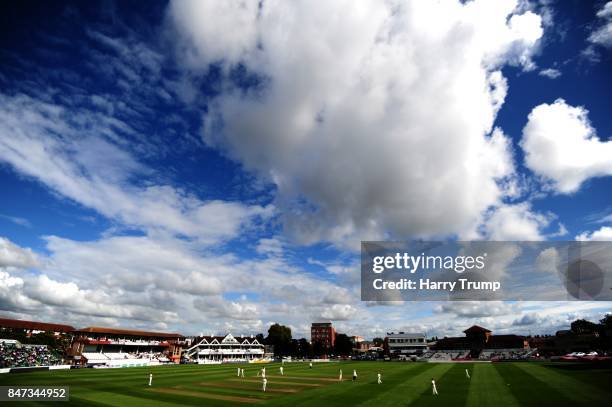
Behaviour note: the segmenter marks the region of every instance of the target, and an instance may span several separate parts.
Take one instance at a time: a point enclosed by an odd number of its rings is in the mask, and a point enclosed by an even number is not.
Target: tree
[[[291,346],[292,336],[290,327],[284,326],[276,323],[269,327],[268,334],[266,340],[266,344],[274,346],[274,350],[275,356],[284,356],[289,354],[291,350]]]
[[[297,356],[304,358],[309,357],[312,353],[312,348],[308,340],[304,338],[301,338],[298,342],[298,352]]]
[[[577,334],[593,333],[598,331],[598,324],[582,319],[580,319],[571,323],[571,331]]]
[[[321,341],[317,341],[312,344],[311,356],[318,357],[322,356],[326,354],[326,350],[324,346]]]
[[[260,344],[265,344],[265,338],[263,334],[261,333],[260,333],[256,335],[255,338]]]
[[[350,338],[345,334],[338,334],[335,339],[334,350],[335,354],[345,356],[350,355],[352,352],[353,344]]]
[[[606,314],[600,321],[600,347],[604,350],[608,350],[612,349],[612,314]]]

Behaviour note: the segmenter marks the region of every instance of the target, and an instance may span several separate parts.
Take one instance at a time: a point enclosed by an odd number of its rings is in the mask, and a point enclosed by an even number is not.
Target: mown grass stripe
[[[503,379],[513,396],[517,399],[521,406],[535,406],[542,407],[547,406],[556,407],[570,404],[572,400],[559,393],[552,386],[528,373],[518,367],[513,363],[493,363],[494,367]]]
[[[514,396],[504,380],[495,368],[490,364],[476,363],[467,368],[471,376],[469,393],[466,401],[466,405],[471,406],[505,406],[512,407],[519,406],[518,400]]]
[[[411,365],[415,367],[401,371],[395,374],[383,376],[383,385],[377,385],[375,397],[372,397],[362,402],[358,403],[359,406],[384,406],[407,405],[417,400],[430,385],[430,378],[433,376],[438,377],[451,367],[449,365],[435,364],[424,364],[422,365]],[[391,388],[384,388],[385,385]]]
[[[579,381],[572,377],[567,376],[551,369],[548,369],[538,364],[529,364],[524,363],[515,365],[520,369],[538,380],[546,383],[557,392],[567,398],[581,403],[592,403],[595,405],[601,405],[605,402],[612,404],[609,391],[607,393],[592,385]]]

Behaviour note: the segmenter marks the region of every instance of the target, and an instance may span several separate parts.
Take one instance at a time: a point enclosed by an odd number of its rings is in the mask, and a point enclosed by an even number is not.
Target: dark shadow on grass
[[[533,406],[544,407],[546,406],[557,407],[569,405],[576,405],[576,401],[567,398],[557,392],[553,387],[531,375],[526,371],[515,366],[509,363],[494,363],[493,365],[508,387],[510,391],[522,406]],[[490,390],[495,392],[495,389]]]
[[[545,369],[549,369],[563,375],[569,379],[576,380],[588,386],[593,386],[606,393],[610,394],[610,398],[612,401],[612,366],[607,368],[595,367],[594,365],[578,363],[551,363],[542,365]]]

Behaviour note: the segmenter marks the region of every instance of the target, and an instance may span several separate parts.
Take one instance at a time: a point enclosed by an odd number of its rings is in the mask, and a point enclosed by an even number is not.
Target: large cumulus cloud
[[[527,166],[535,173],[551,184],[552,188],[560,193],[568,194],[578,191],[583,183],[591,178],[612,175],[612,141],[601,141],[588,120],[588,112],[584,107],[568,105],[564,99],[559,99],[550,104],[545,103],[537,106],[529,113],[528,121],[523,131],[522,147],[525,152]]]
[[[532,69],[531,57],[542,34],[540,17],[528,11],[517,11],[517,1],[495,2],[479,1],[403,2],[287,2],[267,1],[257,8],[250,2],[235,1],[203,6],[198,2],[178,1],[170,5],[170,17],[183,39],[180,46],[191,68],[205,70],[213,61],[228,67],[240,64],[261,79],[256,86],[225,92],[212,103],[204,124],[204,139],[276,185],[286,229],[303,241],[331,240],[338,243],[353,239],[412,236],[466,235],[475,230],[484,211],[500,204],[510,188],[508,182],[514,172],[510,142],[500,129],[493,131],[494,118],[505,98],[507,84],[499,69],[506,63]]]

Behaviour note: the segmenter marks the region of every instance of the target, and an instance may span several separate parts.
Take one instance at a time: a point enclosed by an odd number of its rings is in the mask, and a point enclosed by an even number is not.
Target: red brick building
[[[335,343],[336,332],[333,327],[331,322],[325,322],[321,323],[312,323],[311,330],[311,343],[321,343],[324,348],[329,349],[333,347]]]

